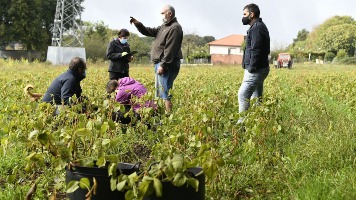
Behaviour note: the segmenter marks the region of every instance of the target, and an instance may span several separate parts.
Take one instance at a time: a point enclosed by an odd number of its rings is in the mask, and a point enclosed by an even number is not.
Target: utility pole
[[[53,32],[52,39],[52,46],[58,46],[77,47],[81,47],[84,45],[83,40],[84,39],[83,32],[80,25],[81,21],[80,4],[79,0],[57,0],[57,4],[54,22]]]
[[[47,57],[47,61],[51,62],[55,65],[67,64],[72,58],[76,56],[86,59],[85,50],[83,47],[84,45],[84,33],[82,29],[81,22],[81,13],[80,0],[57,0],[57,3],[53,28],[52,31],[52,44],[48,48]]]

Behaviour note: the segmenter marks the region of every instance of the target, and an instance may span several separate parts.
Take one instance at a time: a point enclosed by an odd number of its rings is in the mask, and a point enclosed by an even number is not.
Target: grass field
[[[120,151],[130,151],[131,144],[140,143],[150,147],[157,143],[169,140],[167,145],[172,153],[182,153],[187,160],[194,160],[203,144],[211,144],[210,156],[223,161],[213,179],[208,179],[206,183],[206,199],[351,199],[356,199],[356,66],[320,65],[296,65],[291,69],[272,69],[265,83],[264,100],[262,106],[252,107],[246,114],[246,125],[244,133],[235,123],[240,116],[238,110],[237,92],[242,80],[243,72],[240,66],[182,66],[172,92],[174,105],[172,114],[160,116],[162,126],[154,132],[138,127],[129,128],[126,134],[118,133],[116,137],[126,143]],[[67,69],[67,67],[55,67],[42,63],[32,63],[0,60],[0,111],[0,137],[1,141],[0,174],[0,199],[23,199],[32,184],[37,180],[38,188],[33,199],[48,199],[54,190],[64,192],[64,170],[56,170],[48,160],[46,167],[34,175],[25,172],[26,158],[31,150],[28,137],[36,125],[36,119],[40,117],[36,104],[23,95],[23,88],[28,84],[34,85],[37,92],[44,92],[55,77]],[[88,63],[87,77],[82,83],[83,93],[99,105],[105,94],[105,87],[108,77],[106,63]],[[152,96],[154,84],[153,67],[148,65],[143,66],[131,65],[130,75],[146,85]],[[136,157],[122,157],[123,161],[135,161]]]

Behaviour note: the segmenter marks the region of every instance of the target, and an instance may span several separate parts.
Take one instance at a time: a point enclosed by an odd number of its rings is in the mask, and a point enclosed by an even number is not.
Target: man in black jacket
[[[161,13],[163,24],[155,28],[145,27],[142,23],[131,17],[130,23],[134,23],[134,24],[139,32],[146,36],[155,37],[151,52],[151,58],[155,65],[156,81],[156,86],[158,90],[160,97],[165,100],[166,111],[170,112],[172,108],[171,97],[168,92],[172,88],[174,80],[175,80],[179,72],[180,68],[180,59],[182,59],[182,55],[181,48],[183,37],[183,33],[181,25],[179,24],[175,15],[175,10],[171,5],[167,5],[162,8]]]
[[[133,58],[133,57],[130,53],[130,46],[127,41],[130,34],[128,30],[126,29],[121,29],[118,33],[118,37],[113,39],[109,44],[107,49],[107,53],[106,56],[110,61],[108,72],[109,72],[109,79],[112,80],[117,80],[121,78],[128,77],[129,77],[129,63]]]
[[[262,97],[264,80],[265,80],[269,73],[269,63],[268,56],[270,52],[270,41],[269,32],[266,26],[262,21],[262,18],[260,18],[260,12],[259,7],[255,4],[249,4],[244,7],[243,12],[243,16],[242,21],[243,25],[250,25],[246,38],[246,47],[244,52],[243,59],[244,77],[242,84],[238,92],[239,109],[239,113],[246,111],[250,106],[250,98],[258,98],[258,101],[260,101]],[[243,118],[240,118],[238,122],[239,123],[243,122]]]
[[[84,59],[78,57],[74,57],[70,62],[68,70],[60,75],[56,78],[54,80],[51,84],[42,98],[42,102],[46,102],[55,105],[72,105],[71,97],[75,95],[78,99],[82,99],[82,89],[79,83],[86,77],[86,73],[87,67]],[[58,111],[55,112],[58,114]]]

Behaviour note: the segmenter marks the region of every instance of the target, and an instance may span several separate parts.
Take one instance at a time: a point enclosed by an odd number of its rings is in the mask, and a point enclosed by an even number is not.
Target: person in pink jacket
[[[137,118],[140,119],[140,117],[137,112],[140,108],[145,107],[151,107],[156,108],[156,106],[153,101],[146,101],[144,106],[139,103],[135,101],[140,98],[147,93],[147,89],[144,86],[144,85],[132,78],[128,77],[125,77],[118,80],[110,80],[107,84],[106,89],[108,93],[112,93],[112,92],[116,91],[116,95],[115,100],[121,104],[125,106],[125,112],[127,112],[132,108]],[[131,118],[129,117],[124,117],[124,113],[122,113],[119,111],[113,114],[113,120],[115,121],[119,121],[124,124],[127,124],[131,122]]]

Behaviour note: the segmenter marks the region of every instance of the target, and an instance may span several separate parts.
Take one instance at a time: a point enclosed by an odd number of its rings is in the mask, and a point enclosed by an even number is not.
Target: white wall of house
[[[241,47],[227,46],[210,46],[210,52],[211,56],[213,54],[219,54],[226,55],[230,54],[235,55],[242,55],[243,53],[241,49]]]

